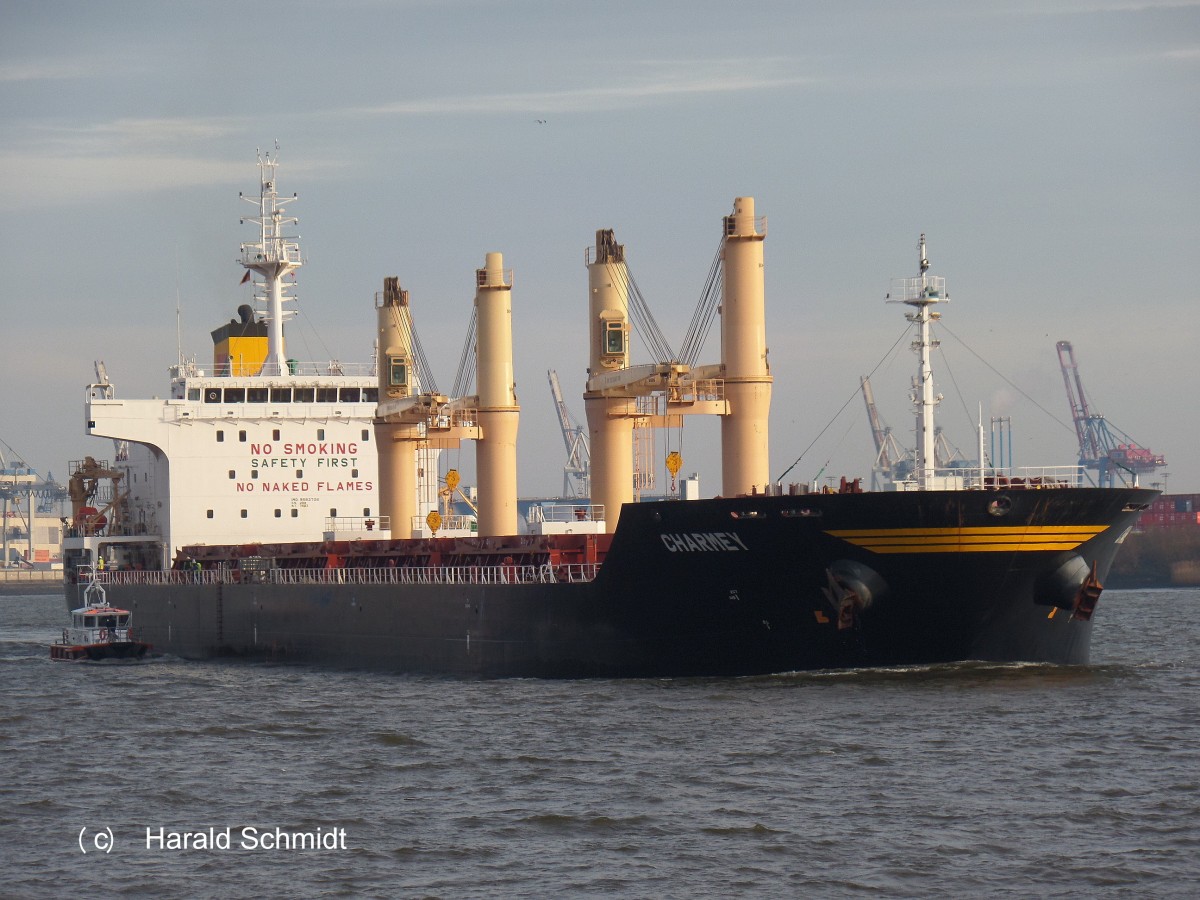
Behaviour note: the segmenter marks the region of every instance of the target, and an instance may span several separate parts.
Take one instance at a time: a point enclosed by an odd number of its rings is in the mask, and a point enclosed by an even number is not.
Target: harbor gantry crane
[[[568,457],[567,463],[564,467],[563,498],[587,500],[590,496],[590,451],[586,429],[574,421],[564,402],[556,370],[550,369],[547,374]]]
[[[49,478],[45,478],[19,458],[11,446],[0,438],[0,568],[9,565],[15,559],[10,551],[10,538],[22,537],[27,546],[26,560],[32,559],[34,517],[39,512],[51,512],[53,505],[67,498],[67,490]]]
[[[913,453],[901,448],[889,427],[884,424],[877,410],[869,378],[861,375],[860,382],[876,452],[872,470],[872,490],[881,490],[882,484],[894,480],[905,480],[912,471]]]
[[[901,447],[891,428],[884,423],[877,409],[869,377],[860,375],[860,383],[876,452],[872,468],[872,490],[880,490],[888,482],[903,482],[912,479],[915,463],[915,451]],[[956,447],[952,447],[940,426],[936,426],[934,432],[934,460],[936,469],[956,468],[968,464],[962,454]]]
[[[1096,482],[1100,487],[1113,487],[1119,471],[1129,472],[1135,484],[1140,473],[1150,473],[1166,465],[1165,457],[1142,446],[1109,422],[1102,414],[1093,413],[1089,408],[1070,341],[1059,341],[1056,345],[1079,447],[1079,465],[1085,469],[1097,471]]]

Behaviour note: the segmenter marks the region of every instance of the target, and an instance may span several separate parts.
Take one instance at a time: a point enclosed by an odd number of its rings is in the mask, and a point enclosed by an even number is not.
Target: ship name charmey
[[[721,552],[736,552],[749,549],[742,541],[738,535],[732,532],[709,532],[707,533],[663,533],[660,537],[665,547],[671,552],[694,552],[698,551]]]

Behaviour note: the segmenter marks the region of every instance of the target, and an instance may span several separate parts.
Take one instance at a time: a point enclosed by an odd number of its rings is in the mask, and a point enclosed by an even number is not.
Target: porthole
[[[1008,497],[999,497],[990,501],[987,506],[987,510],[990,515],[999,517],[1007,515],[1011,511],[1012,505],[1012,500]]]

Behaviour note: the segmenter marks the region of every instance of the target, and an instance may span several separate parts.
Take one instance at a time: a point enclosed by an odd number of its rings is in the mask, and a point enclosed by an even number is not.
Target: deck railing
[[[370,585],[459,584],[489,584],[580,583],[593,581],[600,567],[597,563],[573,563],[555,566],[507,565],[420,567],[407,566],[324,568],[291,568],[172,570],[162,571],[120,570],[97,573],[97,582],[106,585],[124,586],[145,585],[208,585],[245,583],[285,585],[334,584]]]

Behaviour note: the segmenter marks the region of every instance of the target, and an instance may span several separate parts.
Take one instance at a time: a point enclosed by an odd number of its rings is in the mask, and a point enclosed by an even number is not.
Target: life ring
[[[109,636],[107,628],[101,628],[99,632],[99,641],[103,642],[107,641]]]

